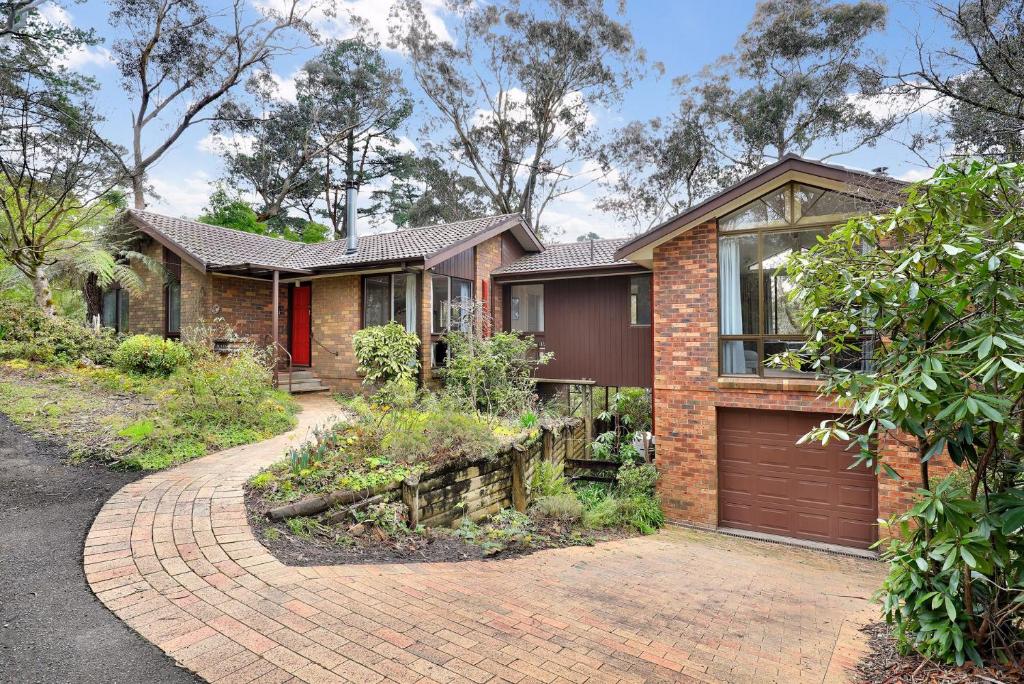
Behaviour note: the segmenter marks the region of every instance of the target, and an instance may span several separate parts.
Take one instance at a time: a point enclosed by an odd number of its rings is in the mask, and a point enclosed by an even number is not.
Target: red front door
[[[311,314],[311,284],[296,285],[292,290],[290,343],[293,365],[309,366],[311,362],[311,338],[310,334]]]

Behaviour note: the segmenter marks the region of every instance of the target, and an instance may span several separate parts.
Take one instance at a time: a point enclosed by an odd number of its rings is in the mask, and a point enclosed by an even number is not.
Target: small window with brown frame
[[[179,340],[181,332],[181,260],[179,256],[164,247],[163,260],[166,277],[164,289],[164,327],[165,337]]]

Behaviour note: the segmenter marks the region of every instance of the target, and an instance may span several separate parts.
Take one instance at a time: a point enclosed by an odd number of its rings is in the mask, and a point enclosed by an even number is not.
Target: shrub
[[[597,529],[617,526],[620,521],[620,515],[619,502],[614,496],[604,496],[591,505],[585,508],[582,517],[582,521],[585,527],[592,529]]]
[[[122,342],[113,354],[112,359],[116,367],[124,372],[166,377],[190,361],[191,356],[187,348],[175,341],[151,335],[133,335]]]
[[[98,332],[72,320],[58,316],[50,318],[32,304],[4,300],[0,300],[0,359],[22,359],[44,363],[74,364],[86,361],[98,364],[108,364],[117,345],[115,336],[110,329],[102,329]]]
[[[541,461],[536,466],[531,484],[531,491],[536,496],[554,496],[572,493],[572,489],[565,477],[563,467],[547,461]]]
[[[469,332],[451,332],[445,338],[448,345],[449,358],[441,373],[447,389],[474,409],[490,414],[519,415],[528,410],[536,401],[533,374],[537,366],[548,362],[554,356],[548,353],[538,354],[533,338],[513,332],[496,332],[488,338],[477,331]]]
[[[285,405],[283,396],[272,388],[271,371],[259,361],[254,351],[245,349],[238,354],[223,358],[200,359],[179,370],[172,378],[173,397],[170,401],[172,412],[177,423],[202,425],[209,427],[249,427],[270,432],[280,432],[290,426],[292,418]]]
[[[573,522],[580,519],[583,513],[583,505],[572,491],[562,494],[539,497],[533,504],[533,509],[540,517],[554,519],[566,522]]]
[[[440,462],[460,458],[471,458],[491,455],[498,449],[499,441],[488,424],[476,416],[455,410],[443,402],[435,403],[428,402],[420,408],[388,412],[380,424],[384,432],[380,443],[384,453],[399,462],[412,463],[422,461]]]
[[[658,497],[646,495],[640,495],[629,497],[624,497],[619,500],[619,517],[621,522],[634,528],[643,534],[651,534],[664,525],[665,520]]]
[[[406,331],[401,324],[391,322],[382,326],[373,326],[360,330],[353,335],[353,346],[358,365],[357,370],[363,377],[363,382],[367,384],[384,383],[391,381],[405,379],[410,380],[414,379],[419,367],[418,353],[420,348],[420,341],[417,335]]]
[[[631,462],[627,462],[620,467],[616,475],[616,480],[620,495],[624,497],[653,496],[658,476],[657,470],[650,464],[637,465]]]

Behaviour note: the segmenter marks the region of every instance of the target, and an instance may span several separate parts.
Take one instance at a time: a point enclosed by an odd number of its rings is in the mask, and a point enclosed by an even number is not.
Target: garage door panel
[[[867,548],[876,538],[877,480],[874,474],[862,466],[852,470],[848,468],[854,454],[842,443],[796,445],[797,441],[811,428],[827,417],[820,414],[778,411],[720,409],[718,415],[719,443],[719,515],[720,525],[837,544]]]

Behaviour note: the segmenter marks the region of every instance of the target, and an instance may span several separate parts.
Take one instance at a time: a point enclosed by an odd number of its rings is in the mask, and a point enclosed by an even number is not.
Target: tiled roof
[[[616,260],[614,256],[617,249],[629,241],[629,237],[549,245],[541,252],[527,255],[494,271],[494,275],[521,274],[619,266],[623,265],[633,266],[632,262],[625,260]]]
[[[130,209],[127,213],[149,227],[154,229],[195,258],[211,267],[247,264],[294,269],[314,269],[419,259],[433,255],[479,233],[504,224],[514,224],[518,214],[499,215],[433,226],[400,230],[384,233],[363,235],[358,238],[358,252],[346,255],[346,240],[309,244],[303,244],[134,209]]]
[[[358,239],[358,252],[350,255],[345,253],[346,245],[344,240],[323,242],[305,246],[303,250],[289,260],[289,265],[300,268],[318,268],[359,264],[369,262],[383,262],[422,258],[435,254],[476,234],[505,223],[509,223],[518,218],[518,214],[504,214],[439,225],[393,231],[385,233],[361,235]]]

